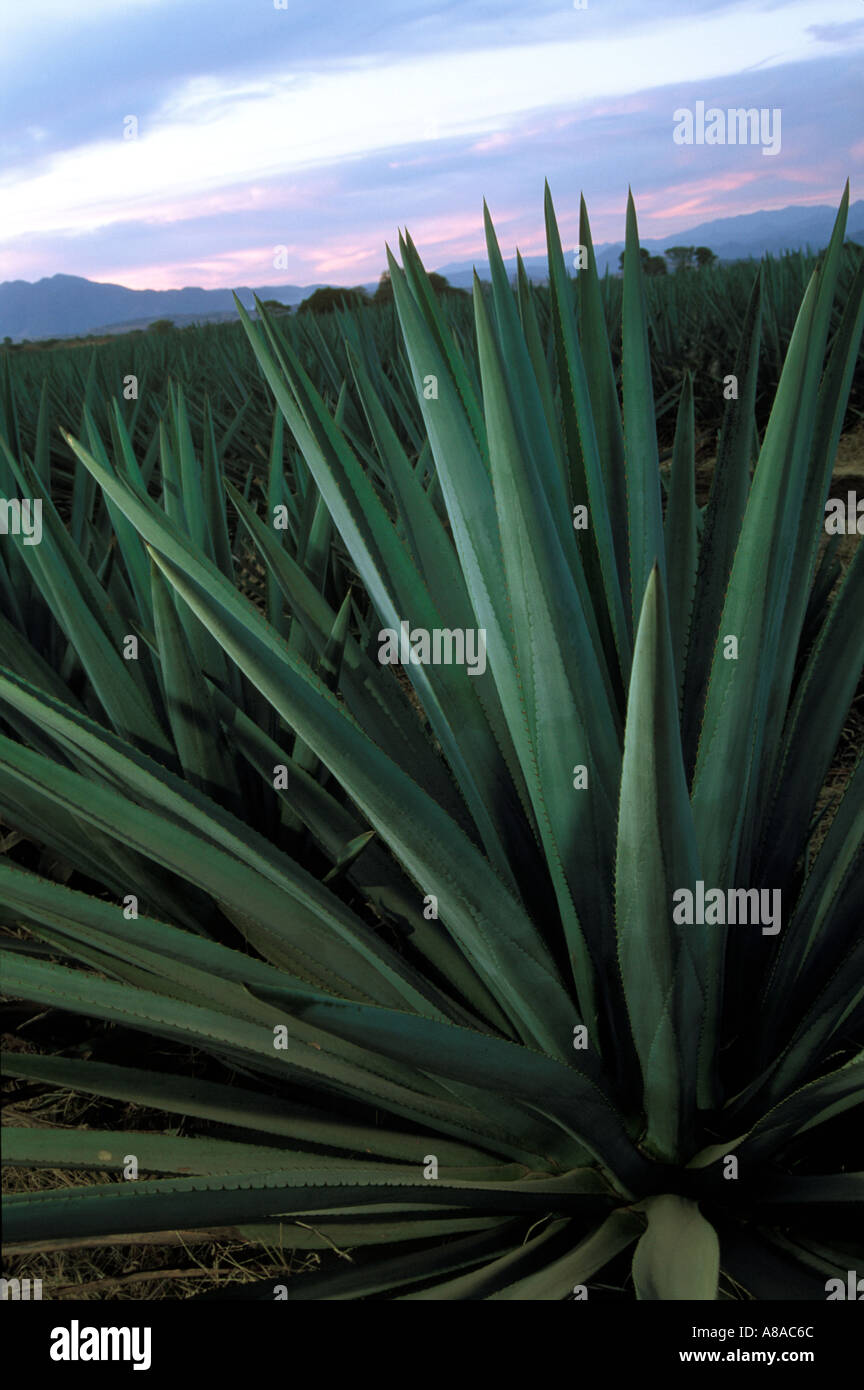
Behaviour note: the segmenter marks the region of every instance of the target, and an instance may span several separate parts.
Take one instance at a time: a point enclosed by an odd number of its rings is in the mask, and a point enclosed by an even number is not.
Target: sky
[[[716,218],[793,205],[837,204],[848,176],[856,199],[864,166],[864,0],[583,0],[308,0],[5,0],[0,9],[0,278],[30,281],[62,272],[139,288],[370,282],[378,277],[402,226],[409,229],[429,269],[483,256],[482,199],[487,199],[504,254],[543,252],[543,180],[550,184],[565,247],[578,243],[579,194],[585,194],[595,243],[623,240],[627,189],[632,186],[642,238],[662,237]],[[676,112],[700,103],[723,111],[741,107],[781,112],[779,151],[766,155],[759,144],[678,144],[673,137]]]

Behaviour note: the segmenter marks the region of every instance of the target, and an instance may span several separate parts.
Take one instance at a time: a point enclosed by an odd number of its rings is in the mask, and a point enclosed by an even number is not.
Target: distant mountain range
[[[179,324],[233,319],[236,315],[231,290],[190,287],[174,290],[135,290],[119,285],[95,282],[76,276],[58,274],[32,283],[20,280],[0,283],[0,337],[9,336],[13,341],[126,331],[144,327],[162,317]],[[778,211],[763,211],[707,222],[660,239],[644,239],[642,243],[653,255],[679,244],[710,247],[721,260],[734,260],[800,249],[821,250],[828,242],[837,210],[827,205],[815,207],[792,206]],[[236,289],[244,307],[252,308],[253,294],[294,307],[320,286],[278,285]],[[474,266],[481,278],[489,278],[487,261],[460,261],[437,268],[455,287],[471,288]],[[599,271],[617,272],[623,242],[599,244],[595,249]],[[864,200],[858,201],[850,207],[846,238],[864,243]],[[542,281],[547,277],[546,257],[525,257],[526,270],[533,280]],[[511,276],[516,272],[515,256],[505,262]],[[575,247],[564,254],[568,264],[574,264]],[[371,292],[377,282],[366,285]]]
[[[171,290],[135,290],[116,284],[94,282],[79,276],[56,274],[33,283],[20,280],[0,283],[0,338],[9,335],[13,340],[74,336],[100,332],[121,332],[142,327],[160,318],[168,318],[178,323],[237,318],[231,290],[193,287]],[[262,286],[255,291],[245,286],[236,291],[244,307],[252,308],[254,294],[292,305],[300,302],[318,286]]]
[[[777,211],[759,211],[704,223],[659,239],[641,238],[639,243],[654,255],[677,245],[707,246],[722,260],[730,261],[797,250],[821,251],[828,244],[836,217],[836,208],[825,205],[814,207],[792,206]],[[620,255],[624,248],[624,242],[595,244],[595,254],[599,273],[618,272]],[[864,243],[864,199],[849,206],[846,239]],[[470,263],[456,262],[438,269],[456,287],[469,288],[473,282],[473,268]],[[546,255],[522,257],[529,277],[534,280],[545,280],[548,275]],[[480,278],[489,277],[488,261],[474,262]],[[516,256],[504,262],[511,276],[516,274]],[[572,264],[575,258],[575,248],[565,253],[565,263]]]

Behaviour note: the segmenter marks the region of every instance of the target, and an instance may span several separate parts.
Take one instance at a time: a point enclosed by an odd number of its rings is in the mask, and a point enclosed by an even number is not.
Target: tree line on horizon
[[[671,265],[671,274],[694,269],[700,270],[715,264],[719,258],[709,247],[676,246],[668,248],[662,255],[653,255],[644,247],[640,247],[640,254],[643,272],[650,276],[664,275],[670,272],[667,260]],[[619,272],[623,272],[625,252],[621,251],[619,258]]]

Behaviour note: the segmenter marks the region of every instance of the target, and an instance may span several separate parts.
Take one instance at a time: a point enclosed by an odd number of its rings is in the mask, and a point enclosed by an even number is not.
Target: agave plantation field
[[[92,350],[3,353],[0,389],[0,498],[41,500],[41,534],[0,536],[0,910],[6,1053],[6,1269],[36,1277],[51,1252],[132,1248],[219,1240],[265,1252],[239,1282],[216,1282],[219,1296],[300,1299],[822,1299],[864,1261],[853,1218],[864,1196],[860,1128],[864,1064],[864,768],[854,734],[864,657],[863,547],[826,536],[824,518],[841,431],[861,420],[864,252],[843,240],[848,191],[826,252],[644,280],[632,201],[622,280],[568,267],[547,196],[548,287],[510,283],[487,215],[491,283],[465,296],[436,295],[408,236],[389,260],[394,303],[321,317],[238,312],[239,324],[128,338]],[[707,449],[713,460],[708,495],[696,475]]]

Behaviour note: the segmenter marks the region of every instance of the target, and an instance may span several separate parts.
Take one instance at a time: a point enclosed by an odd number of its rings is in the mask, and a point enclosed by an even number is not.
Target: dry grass
[[[5,1252],[3,1273],[8,1277],[42,1279],[43,1298],[92,1301],[180,1299],[272,1277],[274,1282],[319,1268],[330,1252],[285,1250],[252,1242],[235,1229],[217,1232],[176,1231],[106,1238],[97,1243],[53,1242],[51,1248],[23,1252],[17,1246]],[[43,1090],[4,1079],[3,1125],[80,1129],[105,1127],[104,1101],[66,1090]],[[117,1174],[98,1170],[32,1169],[9,1165],[3,1168],[3,1193],[47,1191],[121,1179]],[[111,1113],[112,1126],[120,1130],[164,1130],[177,1118],[133,1104],[123,1104],[121,1114]],[[3,1037],[4,1052],[38,1051],[12,1034]]]

